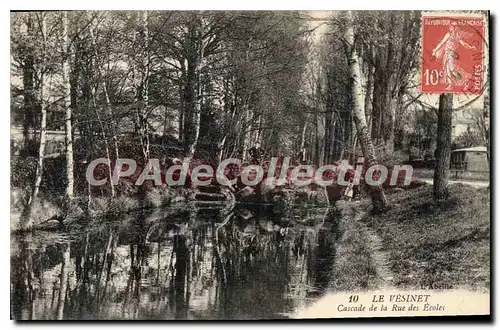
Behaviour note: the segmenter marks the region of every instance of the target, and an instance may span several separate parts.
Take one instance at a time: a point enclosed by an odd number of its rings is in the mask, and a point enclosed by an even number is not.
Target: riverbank
[[[337,245],[338,263],[335,267],[335,274],[331,287],[336,290],[362,290],[386,287],[396,287],[402,289],[461,289],[488,290],[490,285],[490,191],[486,188],[475,188],[460,184],[450,185],[450,200],[437,206],[432,200],[432,185],[424,185],[418,188],[390,193],[387,197],[391,208],[383,214],[375,215],[369,213],[369,201],[365,200],[351,203],[338,202],[337,206],[342,214],[339,226],[343,231]]]
[[[19,189],[12,188],[11,191],[10,227],[12,232],[36,229],[55,229],[59,228],[65,224],[70,224],[82,217],[86,217],[95,218],[121,214],[144,209],[152,209],[170,206],[176,204],[188,201],[192,196],[194,192],[190,189],[173,189],[163,186],[159,186],[150,189],[141,196],[137,195],[123,195],[115,197],[90,197],[77,197],[66,207],[62,196],[54,197],[46,194],[42,194],[34,200],[31,209],[31,215],[28,221],[22,219],[22,215],[28,202],[25,194]]]
[[[377,269],[373,255],[369,245],[367,227],[359,220],[365,215],[365,211],[361,207],[360,202],[347,203],[342,201],[338,201],[335,206],[340,213],[338,228],[338,234],[335,249],[336,260],[333,266],[332,277],[332,281],[329,286],[332,291],[348,291],[371,290],[376,288],[377,278]]]
[[[62,196],[54,196],[45,192],[40,193],[33,203],[31,209],[31,216],[28,221],[22,219],[22,215],[25,211],[28,200],[26,191],[18,188],[11,188],[10,228],[12,232],[39,229],[54,230],[68,226],[82,219],[92,219],[118,215],[146,209],[181,207],[190,208],[189,203],[220,204],[233,205],[237,202],[243,204],[270,204],[277,210],[283,210],[293,205],[301,205],[327,207],[329,203],[325,188],[318,187],[283,187],[279,186],[272,189],[264,185],[257,188],[246,187],[236,191],[221,186],[179,187],[169,187],[165,185],[149,186],[144,189],[121,188],[119,196],[112,196],[76,197],[71,201],[71,205],[67,206]]]

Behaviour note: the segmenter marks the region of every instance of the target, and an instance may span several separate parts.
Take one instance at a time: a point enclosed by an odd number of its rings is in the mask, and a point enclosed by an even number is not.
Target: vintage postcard
[[[11,320],[236,320],[479,316],[490,317],[491,256],[489,13],[485,11],[12,11],[10,15],[10,93],[11,97],[10,160],[10,282]]]

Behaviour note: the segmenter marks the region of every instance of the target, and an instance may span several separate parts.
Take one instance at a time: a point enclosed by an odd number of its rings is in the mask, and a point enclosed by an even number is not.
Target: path
[[[455,184],[459,183],[463,184],[468,185],[475,188],[485,188],[489,186],[491,182],[487,181],[477,181],[457,180],[449,180],[449,184]],[[420,181],[421,181],[428,184],[433,184],[433,179],[420,179]]]

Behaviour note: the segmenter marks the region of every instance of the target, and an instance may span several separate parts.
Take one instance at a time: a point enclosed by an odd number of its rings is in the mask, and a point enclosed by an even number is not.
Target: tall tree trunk
[[[323,156],[323,162],[327,164],[331,163],[333,157],[337,156],[337,147],[336,138],[337,122],[339,122],[335,113],[334,104],[334,99],[335,87],[333,81],[332,74],[327,74],[326,89],[327,97],[326,95],[325,112],[325,121],[324,125],[325,129],[324,141]]]
[[[66,111],[65,125],[66,135],[66,162],[67,180],[66,197],[70,202],[73,198],[74,192],[73,156],[72,120],[71,98],[70,77],[70,45],[68,35],[68,19],[66,10],[63,13],[63,50],[64,54],[63,67],[63,77],[64,99],[64,104]]]
[[[321,158],[320,149],[320,144],[319,129],[319,125],[318,120],[319,120],[317,112],[315,112],[314,117],[315,117],[314,122],[315,120],[315,152],[314,163],[319,166]]]
[[[199,19],[195,19],[188,28],[189,34],[187,42],[189,46],[187,50],[188,54],[186,58],[187,62],[187,67],[184,97],[183,101],[185,105],[184,118],[184,151],[187,156],[192,157],[196,151],[199,135],[201,116],[201,104],[202,100],[201,81],[201,71],[205,45],[200,28],[201,23]]]
[[[89,30],[93,51],[95,67],[97,68],[97,74],[103,83],[103,91],[105,95],[106,108],[110,117],[111,127],[116,159],[119,158],[117,139],[116,135],[114,118],[111,107],[106,81],[102,73],[99,59],[94,30],[93,20],[91,16],[91,12],[87,12],[89,20]],[[105,146],[106,158],[111,165],[111,159],[108,140],[104,126],[99,114],[99,111],[97,101],[97,92],[98,86],[90,89],[91,96],[90,97],[95,114],[100,127],[102,138]],[[111,166],[108,166],[109,181],[111,192],[111,196],[114,198],[116,194],[114,186],[111,179],[112,175],[112,170]],[[90,186],[89,187],[89,203],[91,195]]]
[[[449,197],[448,189],[448,184],[451,150],[452,117],[453,99],[453,94],[441,94],[439,98],[438,123],[437,130],[436,168],[434,173],[433,192],[434,199],[437,203],[446,199]]]
[[[369,63],[365,62],[368,67],[367,69],[368,71],[366,83],[365,96],[365,114],[367,123],[367,127],[369,135],[371,136],[372,126],[372,99],[373,93],[374,67]]]
[[[393,108],[395,109],[394,132],[394,148],[397,149],[402,147],[404,142],[405,135],[403,118],[405,114],[406,109],[403,101],[404,90],[399,90],[396,98],[394,101]]]
[[[364,111],[362,86],[360,84],[361,72],[355,47],[354,46],[354,34],[353,25],[350,24],[346,32],[346,41],[350,50],[349,63],[349,71],[353,80],[352,89],[352,98],[354,111],[354,120],[361,147],[365,160],[365,169],[366,169],[377,164],[375,153],[372,141],[369,135]],[[383,190],[382,185],[367,185],[368,191],[372,200],[373,210],[377,212],[384,211],[387,207],[387,201]],[[349,12],[350,20],[352,23],[352,12]]]
[[[28,203],[29,207],[31,207],[32,203],[38,194],[42,179],[43,167],[43,161],[45,153],[46,143],[46,132],[47,110],[47,103],[45,100],[48,96],[47,89],[45,81],[45,75],[43,72],[40,77],[41,91],[40,95],[41,99],[40,101],[41,105],[41,115],[40,138],[38,161],[35,179],[35,183],[32,195]]]
[[[168,105],[169,107],[168,100],[168,96],[165,97],[164,109],[163,128],[163,136],[162,145],[164,145],[166,141],[166,138],[169,133],[170,128],[169,125],[169,117],[170,111]]]
[[[142,59],[143,80],[142,83],[142,106],[140,110],[141,140],[142,139],[141,143],[143,148],[143,156],[146,163],[149,159],[150,155],[150,151],[149,130],[147,119],[147,113],[149,105],[149,63],[150,59],[149,44],[148,11],[143,11],[142,19],[143,37],[143,41],[144,53]]]
[[[395,28],[389,30],[387,50],[387,60],[384,71],[386,82],[386,88],[385,95],[386,99],[385,104],[385,109],[383,109],[386,113],[383,128],[384,136],[385,152],[388,156],[394,153],[394,145],[395,115],[396,111],[394,102],[393,101],[393,91],[396,77],[393,74],[396,65],[397,65],[394,40],[395,40]],[[390,12],[390,26],[396,27],[395,22],[395,14]]]
[[[259,112],[258,119],[258,124],[256,137],[256,141],[260,143],[262,141],[263,127],[263,115],[260,113]]]
[[[303,128],[302,128],[299,151],[300,152],[305,148],[305,144],[307,128],[310,115],[310,113],[308,113],[304,122]]]
[[[135,120],[134,122],[136,135],[140,141],[142,157],[145,165],[149,158],[149,137],[147,119],[147,108],[149,104],[149,93],[148,89],[149,77],[149,41],[148,16],[147,11],[143,11],[141,16],[135,16],[135,24],[141,28],[133,30],[133,43],[136,49],[142,50],[137,57],[136,53],[131,54],[131,64],[133,75],[133,82],[135,89],[135,96],[134,100],[135,108]]]
[[[385,152],[386,155],[392,155],[394,152],[394,143],[395,137],[394,133],[395,127],[395,115],[396,111],[395,106],[396,106],[391,94],[390,90],[386,93],[385,109],[386,113],[384,122],[383,129]]]
[[[194,108],[196,85],[196,60],[197,62],[196,54],[191,54],[187,60],[185,86],[183,98],[184,110],[184,121],[183,125],[184,133],[183,131],[184,141],[184,152],[188,157],[190,154],[192,149],[193,137],[193,130]]]
[[[47,103],[45,100],[49,98],[45,78],[45,62],[41,69],[40,80],[40,99],[41,111],[40,140],[38,156],[38,161],[35,176],[35,181],[30,198],[29,199],[22,218],[22,228],[28,228],[32,225],[31,212],[31,207],[39,192],[43,174],[43,161],[45,153],[46,141],[46,131],[47,109]],[[41,19],[41,27],[43,43],[42,48],[42,52],[45,53],[46,49],[46,18],[45,13],[40,13]]]
[[[33,48],[29,44],[23,65],[23,79],[24,101],[23,139],[23,152],[26,156],[30,156],[34,154],[33,146],[34,114],[36,101],[34,83],[34,77],[35,73]],[[33,33],[33,23],[32,14],[28,13],[26,20],[27,37],[31,40]]]
[[[106,157],[108,161],[109,164],[111,164],[111,161],[108,141],[106,136],[105,133],[104,127],[101,119],[99,113],[96,100],[96,94],[96,90],[92,91],[92,106],[94,109],[97,120],[100,126],[103,141],[104,141]],[[111,193],[111,197],[115,197],[116,194],[114,185],[111,179],[112,177],[112,167],[108,165],[108,171],[109,179],[108,181],[110,185]],[[89,201],[90,203],[91,194],[91,190],[89,185]]]
[[[371,137],[373,142],[377,145],[381,144],[382,130],[382,125],[384,105],[385,100],[384,95],[384,83],[384,75],[383,71],[382,66],[379,59],[380,55],[376,55],[375,58],[375,64],[373,86],[372,102],[371,123]]]
[[[185,124],[185,107],[186,109],[185,100],[185,89],[187,74],[183,59],[180,62],[181,72],[178,78],[180,82],[178,87],[179,101],[178,124],[178,138],[179,142],[184,142]]]
[[[193,125],[193,132],[192,143],[190,147],[189,154],[191,157],[195,154],[197,147],[199,139],[200,132],[201,118],[201,106],[203,98],[202,82],[201,75],[202,75],[201,68],[201,60],[203,57],[203,48],[201,51],[201,58],[197,62],[196,73],[197,71],[196,85],[196,89],[194,109],[192,125]]]
[[[248,105],[245,107],[243,119],[241,122],[241,139],[243,148],[242,151],[242,161],[245,161],[247,159],[248,151],[251,147],[251,129],[250,131],[251,113],[250,108]]]
[[[100,60],[97,45],[94,29],[93,20],[92,16],[90,10],[87,14],[89,19],[89,30],[96,66],[98,71],[98,75],[102,81],[103,90],[105,98],[106,105],[106,109],[108,113],[111,128],[111,132],[115,154],[116,159],[119,159],[119,154],[118,141],[116,133],[116,124],[112,108],[110,99],[106,80],[103,74],[101,66],[102,64]],[[106,147],[108,148],[106,140]],[[102,122],[101,125],[102,128]]]

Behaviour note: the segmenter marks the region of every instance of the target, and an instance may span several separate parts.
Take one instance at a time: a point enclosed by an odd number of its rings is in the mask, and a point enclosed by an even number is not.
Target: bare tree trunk
[[[141,24],[137,21],[137,26],[142,26],[138,33],[137,29],[133,31],[134,35],[133,34],[134,45],[143,51],[140,55],[140,66],[136,62],[136,55],[133,53],[131,64],[132,66],[134,85],[136,92],[134,101],[136,110],[135,122],[136,130],[139,134],[140,142],[144,163],[147,163],[149,156],[149,139],[147,119],[147,108],[149,104],[149,93],[148,89],[149,77],[149,48],[148,40],[149,36],[148,23],[148,15],[147,11],[143,11],[140,20]],[[140,76],[139,74],[138,65],[140,70]],[[139,38],[137,38],[137,34],[139,34]],[[137,42],[141,43],[138,46]]]
[[[243,119],[241,122],[241,130],[243,150],[242,159],[244,162],[247,158],[248,150],[251,148],[250,143],[251,132],[249,128],[249,125],[251,116],[251,112],[249,106],[247,105],[245,110]]]
[[[164,108],[165,108],[164,112],[163,125],[163,141],[162,145],[164,145],[169,131],[169,115],[170,111],[168,107],[168,102],[169,101],[165,100]]]
[[[227,134],[225,134],[218,146],[218,159],[219,163],[222,162],[224,151],[226,143],[227,138]]]
[[[133,32],[133,42],[136,48],[137,48],[143,51],[139,54],[140,61],[137,60],[137,54],[131,54],[131,64],[133,75],[133,84],[136,91],[134,100],[135,108],[135,129],[140,141],[141,149],[144,163],[147,163],[149,156],[149,138],[147,118],[147,108],[149,104],[149,93],[148,89],[149,77],[149,45],[148,40],[149,36],[148,21],[148,15],[147,11],[143,11],[140,19],[136,16],[136,26],[141,26],[140,30],[134,29]]]
[[[306,135],[308,123],[310,115],[310,113],[308,113],[305,120],[302,130],[300,144],[300,151],[302,151],[304,149],[305,145]]]
[[[105,95],[106,103],[106,107],[108,111],[110,118],[112,129],[114,131],[112,132],[116,159],[120,158],[119,157],[117,139],[115,132],[115,128],[113,116],[109,97],[106,82],[102,74],[97,50],[93,24],[90,11],[87,14],[89,18],[89,27],[91,42],[94,52],[94,57],[95,65],[97,69],[99,78],[102,79],[103,85],[103,90]],[[110,153],[109,149],[109,145],[105,130],[97,108],[97,102],[96,100],[97,90],[98,86],[91,90],[92,95],[91,96],[95,113],[100,126],[103,142],[104,140],[106,156],[109,163],[111,163]],[[111,179],[112,174],[112,170],[111,166],[108,167],[109,182],[111,190],[111,196],[114,197],[116,195],[114,186]],[[91,198],[90,189],[90,185],[89,188],[89,203]]]
[[[372,141],[369,135],[364,110],[363,90],[360,84],[361,72],[355,47],[354,46],[354,31],[351,23],[346,30],[346,40],[350,49],[349,64],[349,70],[353,79],[352,96],[354,111],[354,120],[361,147],[365,160],[365,168],[376,165],[377,162]],[[383,190],[382,185],[367,185],[368,191],[372,200],[373,210],[377,212],[384,211],[387,207],[387,201]],[[352,22],[352,12],[349,13]]]
[[[106,81],[103,74],[101,67],[101,63],[99,57],[94,30],[93,19],[91,16],[91,11],[87,12],[89,20],[89,31],[95,59],[98,74],[102,81],[103,87],[103,91],[105,96],[106,108],[110,119],[111,129],[111,134],[112,136],[116,159],[118,159],[119,155],[118,140],[116,134],[116,125],[109,95]],[[102,128],[102,122],[101,125]]]
[[[262,130],[263,122],[263,116],[264,115],[260,114],[258,116],[258,126],[257,130],[256,139],[257,142],[261,142],[262,138],[263,128]]]
[[[202,47],[200,57],[197,62],[196,67],[196,86],[195,101],[193,119],[192,123],[194,131],[193,132],[193,139],[190,150],[189,155],[192,156],[195,154],[199,138],[201,119],[201,106],[203,97],[202,82],[201,78],[202,74],[201,69],[202,65],[201,61],[202,61],[204,52]]]
[[[201,31],[201,20],[197,17],[190,25],[188,29],[189,33],[187,42],[189,46],[187,50],[186,65],[184,100],[185,109],[184,114],[184,151],[187,156],[191,157],[195,154],[199,137],[201,114],[202,92],[202,62],[205,55],[205,48],[206,44]]]
[[[46,141],[46,132],[47,110],[47,102],[45,101],[48,97],[47,86],[45,78],[45,67],[43,67],[40,76],[40,93],[41,115],[40,138],[39,151],[38,156],[38,160],[35,177],[35,183],[33,188],[32,193],[28,201],[27,207],[28,213],[26,220],[29,224],[30,220],[31,207],[34,201],[38,194],[42,179],[43,169],[43,161],[45,153]],[[43,42],[42,51],[45,54],[46,40],[46,22],[45,13],[41,13],[41,20],[42,28],[41,26]],[[28,226],[27,224],[24,225]]]
[[[108,112],[108,116],[110,117],[111,131],[112,138],[115,151],[115,155],[116,159],[119,159],[119,150],[118,141],[116,133],[116,123],[114,119],[114,114],[111,105],[106,82],[103,79],[103,88],[105,96],[106,103],[106,107]]]
[[[379,54],[375,59],[375,64],[373,80],[372,108],[371,115],[371,137],[373,142],[377,145],[381,144],[383,140],[382,123],[384,119],[384,112],[386,109],[385,102],[386,100],[385,95],[387,88],[387,84],[384,73],[385,72],[381,63]]]
[[[150,152],[149,129],[147,119],[147,113],[149,105],[149,63],[150,59],[149,44],[148,11],[143,11],[142,19],[143,29],[143,36],[144,52],[142,60],[143,77],[142,100],[142,107],[140,112],[141,128],[141,134],[143,149],[143,156],[146,162],[148,161],[150,156]]]
[[[30,208],[34,200],[38,194],[42,179],[43,167],[43,159],[45,154],[46,140],[46,122],[47,118],[46,103],[44,99],[46,92],[46,88],[44,80],[44,74],[42,74],[40,79],[41,79],[42,90],[41,95],[41,118],[40,137],[40,141],[38,158],[38,162],[36,170],[35,183],[33,191],[30,199],[29,200],[28,205]]]
[[[96,96],[96,90],[92,91],[92,96],[93,106],[97,119],[99,123],[103,140],[105,145],[105,149],[106,157],[110,165],[111,163],[110,153],[109,150],[109,146],[103,125],[97,107]],[[115,188],[111,179],[112,175],[112,167],[108,165],[109,185],[110,183],[111,195],[113,197],[115,197],[116,193],[115,192]],[[89,203],[90,201],[91,196],[90,189],[90,184],[89,186]]]
[[[34,80],[35,73],[34,60],[33,47],[30,45],[27,51],[26,57],[23,66],[23,79],[24,101],[23,139],[23,152],[28,156],[34,155],[33,145],[34,115],[36,99],[35,95]],[[34,25],[31,13],[28,13],[26,20],[27,37],[32,38]]]
[[[398,91],[397,96],[394,101],[393,108],[395,109],[394,128],[394,148],[396,149],[401,148],[404,142],[405,134],[403,119],[405,114],[405,109],[403,100],[404,90]]]
[[[370,136],[371,136],[372,124],[372,100],[373,90],[374,70],[373,66],[369,63],[367,63],[368,67],[368,74],[366,83],[365,98],[365,113],[367,124],[367,128]]]
[[[71,97],[71,92],[69,75],[70,67],[69,65],[70,61],[70,45],[68,35],[68,21],[67,12],[63,11],[63,49],[65,57],[63,63],[63,75],[64,97],[64,105],[66,109],[66,116],[65,120],[66,124],[65,128],[66,130],[66,160],[67,182],[66,197],[70,202],[73,198],[74,192],[73,156],[72,120]]]
[[[391,74],[394,70],[394,66],[397,65],[394,42],[395,37],[395,33],[394,29],[389,29],[389,38],[387,48],[387,56],[386,71],[385,75],[387,80],[387,88],[385,96],[386,100],[385,105],[385,110],[387,114],[383,124],[384,136],[385,152],[388,156],[394,153],[394,144],[395,134],[394,136],[396,110],[393,98],[392,92],[394,84],[395,84],[393,75]],[[395,15],[391,14],[390,20],[391,26],[395,26]]]
[[[438,123],[437,126],[437,139],[436,162],[436,166],[434,174],[433,191],[434,201],[439,202],[448,198],[449,194],[448,189],[448,183],[451,152],[452,111],[453,105],[453,94],[441,94],[439,98]]]
[[[384,129],[383,127],[385,137],[384,141],[385,147],[385,155],[392,155],[394,152],[394,143],[395,137],[394,133],[395,129],[395,120],[396,106],[389,92],[388,93],[386,104],[388,114],[386,124]]]
[[[314,141],[313,139],[314,147],[314,164],[318,165],[319,167],[321,157],[320,154],[319,135],[319,130],[318,115],[316,111],[314,114]]]
[[[184,101],[185,96],[185,92],[184,88],[185,80],[187,76],[186,69],[183,61],[180,61],[181,71],[180,77],[177,78],[181,81],[178,88],[179,94],[179,102],[178,125],[178,138],[179,142],[183,142],[185,137],[184,131],[185,129],[185,99]]]

